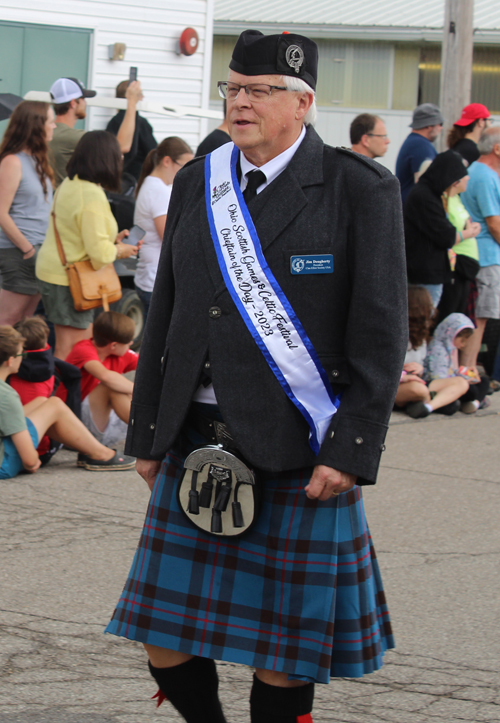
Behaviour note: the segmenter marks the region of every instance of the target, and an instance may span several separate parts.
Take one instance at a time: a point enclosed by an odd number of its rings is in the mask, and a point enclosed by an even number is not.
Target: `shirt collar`
[[[281,173],[285,170],[301,143],[306,133],[306,127],[303,125],[300,135],[293,145],[258,169],[266,174],[266,183],[259,187],[258,191],[268,185]],[[247,181],[246,174],[253,170],[259,168],[252,164],[244,155],[240,150],[240,163],[242,175],[240,186],[242,191],[246,189]]]

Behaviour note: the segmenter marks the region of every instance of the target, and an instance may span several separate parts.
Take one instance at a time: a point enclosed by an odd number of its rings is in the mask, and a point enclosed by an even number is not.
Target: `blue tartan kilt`
[[[106,631],[129,639],[203,657],[288,673],[289,678],[328,684],[330,677],[360,677],[381,668],[384,651],[395,646],[377,560],[365,516],[361,492],[358,486],[326,502],[310,501],[304,491],[313,469],[294,470],[266,480],[263,508],[255,525],[240,538],[214,537],[193,527],[179,507],[176,491],[183,469],[183,456],[173,451],[166,456],[154,486],[140,541],[126,585]]]

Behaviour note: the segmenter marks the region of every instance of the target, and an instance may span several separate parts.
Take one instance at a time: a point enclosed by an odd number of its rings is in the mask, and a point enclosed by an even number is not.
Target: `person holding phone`
[[[149,153],[144,163],[136,191],[137,197],[133,222],[146,231],[135,275],[135,284],[137,292],[143,303],[146,320],[150,303],[158,266],[173,181],[178,170],[194,157],[187,143],[178,137],[168,137],[161,142],[158,147]]]
[[[137,78],[137,68],[131,67],[128,80],[123,80],[117,85],[115,94],[117,98],[128,98],[128,110],[119,110],[107,124],[106,130],[117,136],[119,141],[121,136],[126,132],[130,142],[126,148],[122,148],[124,154],[123,171],[139,179],[141,172],[142,166],[149,152],[157,147],[157,142],[153,134],[153,129],[149,122],[138,113],[135,109],[131,110],[130,97],[136,87],[140,88],[140,84]],[[137,100],[143,100],[142,91]]]
[[[119,190],[122,165],[122,156],[118,140],[106,131],[91,131],[82,136],[68,165],[68,175],[55,194],[53,208],[57,226],[68,263],[89,259],[96,270],[121,258],[127,258],[138,253],[141,242],[134,246],[121,242],[130,232],[125,230],[118,234],[118,227],[105,194],[105,190]],[[56,341],[54,353],[56,357],[65,360],[75,344],[92,336],[93,310],[79,312],[75,310],[66,271],[61,262],[57,248],[54,230],[54,223],[50,221],[46,236],[37,259],[36,272],[47,317],[55,326]]]

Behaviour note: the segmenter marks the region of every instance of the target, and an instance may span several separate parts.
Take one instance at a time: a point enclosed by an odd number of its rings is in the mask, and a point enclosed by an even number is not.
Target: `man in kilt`
[[[380,575],[360,495],[363,484],[374,484],[407,344],[404,246],[398,181],[383,167],[346,149],[326,147],[314,130],[317,45],[306,37],[286,33],[267,36],[249,29],[240,35],[233,52],[228,80],[218,84],[227,104],[231,143],[186,165],[175,178],[158,274],[136,376],[126,452],[137,456],[137,469],[152,491],[144,528],[126,585],[107,631],[145,644],[160,703],[166,697],[188,723],[223,723],[215,659],[255,667],[250,703],[252,723],[312,723],[314,683],[328,683],[331,677],[358,677],[380,668],[385,650],[394,646]],[[201,488],[189,460],[201,450],[215,458],[236,460],[255,483],[255,518],[249,526],[249,508],[237,500],[227,468],[212,465]],[[211,528],[200,525],[206,511],[212,511]],[[233,522],[225,513],[233,507]],[[184,498],[185,480],[191,485]]]

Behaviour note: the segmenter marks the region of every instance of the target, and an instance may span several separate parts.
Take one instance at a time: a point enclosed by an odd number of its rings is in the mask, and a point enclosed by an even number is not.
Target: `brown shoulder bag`
[[[106,265],[98,270],[94,269],[90,260],[79,261],[69,264],[66,258],[61,240],[56,224],[55,210],[52,210],[55,238],[61,262],[65,268],[68,278],[70,290],[76,311],[84,311],[102,306],[105,311],[109,311],[109,304],[121,299],[122,293],[120,280],[112,263]]]

